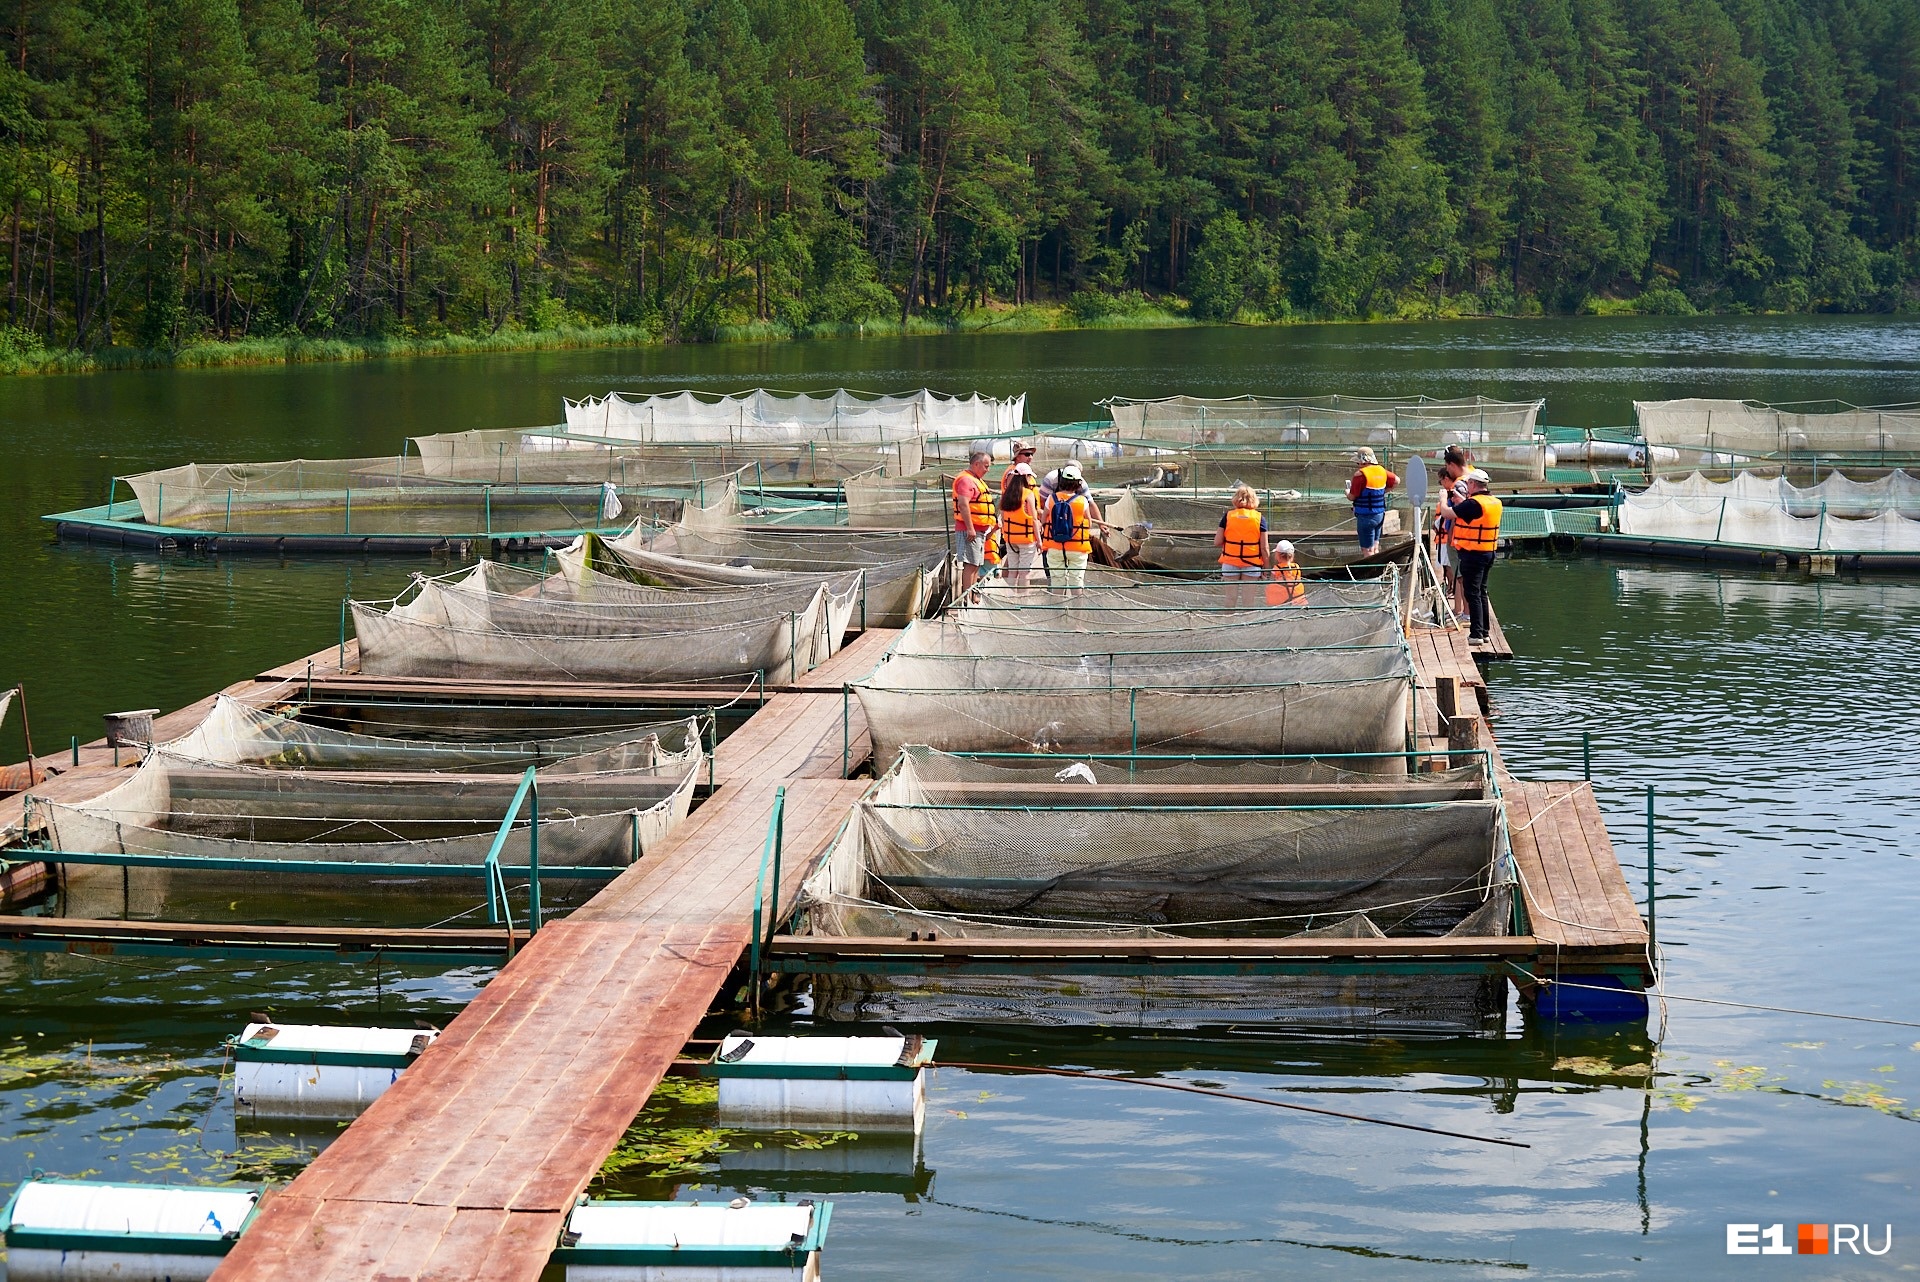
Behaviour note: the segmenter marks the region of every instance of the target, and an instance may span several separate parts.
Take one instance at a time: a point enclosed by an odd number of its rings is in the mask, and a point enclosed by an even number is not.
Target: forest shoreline
[[[796,327],[770,322],[722,326],[708,336],[671,338],[645,325],[564,326],[535,330],[506,328],[491,334],[344,338],[281,337],[202,342],[171,350],[116,346],[97,351],[25,349],[0,337],[0,378],[168,369],[224,369],[406,358],[745,343],[1124,329],[1186,328],[1204,326],[1278,329],[1304,325],[1556,319],[1545,315],[1444,311],[1431,315],[1203,320],[1163,306],[1140,306],[1089,315],[1069,304],[1027,304],[1012,307],[976,309],[954,319],[913,315],[904,323],[890,319]],[[1629,301],[1580,314],[1597,319],[1675,314],[1638,310]],[[1697,317],[1736,313],[1693,312]]]

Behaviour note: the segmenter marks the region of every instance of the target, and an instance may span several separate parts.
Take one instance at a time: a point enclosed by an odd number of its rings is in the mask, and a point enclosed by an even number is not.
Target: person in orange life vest
[[[1459,444],[1446,447],[1440,474],[1434,523],[1436,561],[1442,571],[1444,586],[1452,598],[1452,608],[1457,617],[1464,618],[1468,611],[1451,548],[1452,508],[1467,497],[1466,475],[1472,464],[1472,454]]]
[[[1377,457],[1370,448],[1362,447],[1354,453],[1359,466],[1348,484],[1347,496],[1353,505],[1358,540],[1362,557],[1378,554],[1387,507],[1387,492],[1399,484],[1400,478],[1379,464]]]
[[[991,464],[991,454],[976,449],[971,455],[968,469],[957,476],[953,482],[952,497],[957,554],[961,567],[961,592],[966,592],[976,582],[986,561],[986,545],[988,536],[995,524],[994,505],[984,480]]]
[[[1089,492],[1077,462],[1070,461],[1058,469],[1058,488],[1041,511],[1042,539],[1051,585],[1072,592],[1084,586],[1085,572],[1091,553],[1093,528],[1100,519],[1100,512]],[[1056,528],[1056,512],[1065,508],[1066,515],[1060,517]]]
[[[1020,441],[1015,443],[1012,453],[1013,462],[1004,470],[1000,482],[1000,492],[1004,495],[1019,467],[1025,465],[1029,476],[1033,475],[1032,464],[1037,452],[1037,445],[1031,441]],[[1036,504],[1039,497],[1036,491]]]
[[[1266,597],[1268,605],[1295,605],[1304,603],[1306,592],[1301,571],[1295,560],[1295,547],[1289,540],[1279,540],[1273,546],[1271,579],[1266,588]]]
[[[1007,483],[999,499],[999,520],[1006,547],[1004,573],[1009,585],[1021,589],[1027,588],[1040,567],[1040,522],[1036,480],[1030,465],[1019,461],[1007,470]]]
[[[1452,542],[1461,581],[1466,595],[1470,624],[1469,643],[1488,641],[1490,634],[1491,611],[1488,603],[1487,582],[1498,544],[1498,532],[1502,514],[1502,502],[1489,493],[1489,474],[1476,468],[1466,474],[1468,497],[1454,506]]]
[[[1222,517],[1213,542],[1220,551],[1219,561],[1221,575],[1225,585],[1225,606],[1230,609],[1258,605],[1258,581],[1264,578],[1271,561],[1266,522],[1258,507],[1258,497],[1251,487],[1241,483],[1235,485],[1232,494],[1232,505]]]

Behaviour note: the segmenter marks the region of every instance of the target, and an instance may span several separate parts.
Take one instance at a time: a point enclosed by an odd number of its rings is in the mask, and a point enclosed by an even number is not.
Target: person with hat
[[[1085,572],[1091,553],[1093,529],[1100,519],[1100,513],[1090,493],[1077,462],[1069,461],[1058,468],[1058,486],[1053,495],[1047,499],[1041,515],[1042,539],[1051,585],[1071,592],[1084,586]]]
[[[1400,477],[1380,465],[1372,448],[1360,447],[1354,453],[1359,466],[1349,482],[1347,497],[1353,505],[1357,536],[1363,558],[1379,553],[1381,534],[1387,510],[1387,492],[1399,484]]]
[[[1293,542],[1283,539],[1273,544],[1271,577],[1265,591],[1268,605],[1295,605],[1304,603],[1306,595],[1302,572],[1295,560],[1295,548]]]
[[[968,469],[955,477],[952,489],[952,502],[957,556],[961,567],[961,593],[968,591],[977,581],[986,562],[986,544],[995,526],[995,509],[984,480],[991,465],[991,453],[977,448],[971,454]]]
[[[1000,489],[1003,496],[1011,483],[1017,469],[1023,466],[1027,467],[1027,475],[1033,476],[1033,461],[1037,454],[1037,444],[1030,440],[1022,440],[1014,443],[1012,454],[1012,461],[1003,472],[1000,482]]]
[[[1469,617],[1469,644],[1484,643],[1490,639],[1491,613],[1488,597],[1487,582],[1497,549],[1503,503],[1490,493],[1490,478],[1485,471],[1474,467],[1466,473],[1468,496],[1453,506],[1452,544],[1459,576],[1466,598]]]

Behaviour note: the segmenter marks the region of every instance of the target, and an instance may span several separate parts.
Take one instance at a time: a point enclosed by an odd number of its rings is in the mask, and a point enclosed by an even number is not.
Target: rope
[[[1905,1020],[1808,1009],[1749,1003],[1674,993],[1661,989],[1657,991],[1662,1000],[1683,1001],[1771,1013],[1782,1013],[1908,1028],[1920,1028],[1920,1021]],[[1594,991],[1619,992],[1615,989],[1535,976],[1516,966],[1530,981],[1546,985]]]
[[[934,1061],[933,1066],[982,1071],[996,1071],[1046,1075],[1108,1083],[1133,1085],[1230,1100],[1440,1136],[1514,1148],[1531,1148],[1530,1144],[1503,1138],[1477,1135],[1272,1099],[1170,1082],[1049,1067],[957,1061]]]

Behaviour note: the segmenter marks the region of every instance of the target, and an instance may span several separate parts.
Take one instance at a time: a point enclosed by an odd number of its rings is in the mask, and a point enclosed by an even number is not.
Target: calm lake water
[[[1646,786],[1656,788],[1660,935],[1670,993],[1663,1036],[1580,1037],[1510,1014],[1503,1038],[1350,1038],[1299,1033],[933,1028],[945,1058],[1129,1071],[1531,1143],[1518,1151],[1119,1085],[942,1070],[919,1159],[851,1144],[835,1160],[904,1172],[861,1176],[714,1174],[702,1188],[782,1189],[835,1196],[832,1277],[1254,1278],[1911,1276],[1920,1266],[1920,1028],[1706,1004],[1685,997],[1920,1022],[1920,971],[1910,925],[1920,913],[1920,804],[1907,762],[1920,720],[1920,581],[1838,582],[1650,563],[1536,558],[1502,562],[1492,586],[1519,660],[1491,669],[1503,753],[1519,776],[1577,775],[1584,729],[1616,846],[1641,885]],[[24,679],[41,751],[98,735],[101,711],[179,703],[335,639],[342,595],[388,595],[433,562],[159,558],[50,544],[39,514],[101,501],[109,475],[179,462],[392,452],[409,433],[557,421],[560,398],[623,388],[774,386],[1026,390],[1034,420],[1085,419],[1105,394],[1309,392],[1543,395],[1554,424],[1630,423],[1632,400],[1691,394],[1882,403],[1920,399],[1920,326],[1882,320],[1773,318],[1174,330],[526,355],[251,371],[136,373],[0,382],[0,519],[13,554],[0,568],[15,608],[0,635],[0,684]],[[236,1132],[217,1045],[255,1010],[322,1021],[448,1019],[488,976],[306,965],[169,964],[0,954],[0,1186],[32,1172],[129,1179],[287,1176],[313,1142]],[[1889,1256],[1780,1263],[1726,1257],[1726,1223],[1866,1223],[1895,1233]],[[18,716],[0,730],[0,756],[20,757]],[[674,1125],[710,1123],[697,1107],[675,1111]]]

